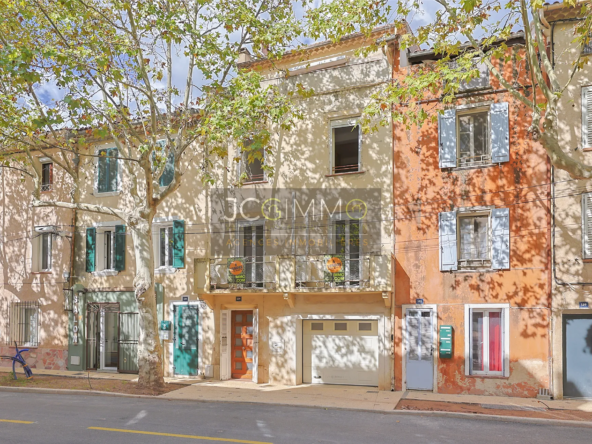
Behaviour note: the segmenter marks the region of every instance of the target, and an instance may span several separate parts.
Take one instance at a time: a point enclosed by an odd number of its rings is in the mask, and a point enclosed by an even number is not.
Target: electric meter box
[[[161,340],[170,340],[171,336],[171,321],[168,321],[164,320],[160,322],[159,332],[159,336]]]
[[[439,357],[446,359],[451,359],[453,354],[452,344],[453,336],[453,327],[449,325],[441,325],[439,332]]]

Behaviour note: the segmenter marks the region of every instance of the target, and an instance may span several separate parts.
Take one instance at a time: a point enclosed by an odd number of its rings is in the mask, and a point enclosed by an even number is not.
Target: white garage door
[[[378,322],[363,320],[304,320],[303,325],[303,383],[335,384],[378,386]]]

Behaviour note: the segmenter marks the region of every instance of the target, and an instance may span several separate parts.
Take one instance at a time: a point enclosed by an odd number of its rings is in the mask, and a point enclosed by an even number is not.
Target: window
[[[582,107],[581,111],[582,117],[582,124],[581,128],[582,136],[582,148],[592,147],[592,86],[582,88]]]
[[[439,213],[439,220],[440,271],[451,271],[460,269],[467,270],[477,270],[485,268],[492,269],[510,269],[510,233],[509,208],[482,209],[476,208],[458,211]]]
[[[584,43],[582,47],[582,55],[587,55],[592,54],[592,34],[589,34],[587,43]]]
[[[47,162],[49,163],[42,163],[41,192],[47,192],[52,190],[53,178],[53,163]]]
[[[489,244],[489,215],[480,215],[478,216],[465,216],[459,217],[460,227],[459,260],[463,263],[469,264],[476,261],[482,263],[488,262],[490,253]]]
[[[54,231],[56,231],[55,227],[47,226],[40,226],[35,228],[33,235],[33,255],[32,272],[50,272],[52,268],[52,248]]]
[[[439,115],[438,124],[439,148],[439,168],[475,167],[509,161],[509,107],[507,101],[502,103],[480,104],[459,107],[458,109],[448,109]]]
[[[125,270],[125,257],[126,251],[125,247],[126,241],[126,229],[125,225],[117,225],[114,223],[105,223],[107,224],[87,229],[86,249],[86,255],[87,271],[106,276],[115,275],[120,271]]]
[[[247,175],[246,182],[260,182],[265,180],[265,172],[263,168],[265,156],[263,151],[263,158],[258,158],[253,155],[254,151],[244,150],[241,154],[241,163],[243,172]],[[253,142],[246,141],[244,146],[249,146]],[[249,154],[251,155],[249,159]]]
[[[507,361],[508,353],[507,347],[509,343],[507,339],[508,317],[508,307],[481,305],[477,306],[466,306],[466,314],[468,314],[466,336],[468,349],[465,353],[465,357],[468,362],[468,374],[477,375],[508,376],[509,368]]]
[[[173,261],[173,229],[172,224],[171,226],[160,228],[159,233],[159,266],[164,268],[168,267],[172,267]]]
[[[343,255],[345,272],[344,276],[345,280],[345,285],[351,285],[356,286],[360,284],[361,256],[360,257],[362,243],[361,238],[361,220],[355,219],[349,219],[349,217],[345,220],[336,220],[332,222],[332,251],[328,252],[337,255]],[[340,275],[336,272],[334,276]]]
[[[462,115],[459,115],[458,122],[458,140],[459,144],[458,149],[458,165],[461,166],[487,164],[491,163],[491,156],[489,140],[489,110]]]
[[[18,346],[33,347],[38,347],[38,322],[39,302],[16,302],[12,303],[10,317],[10,346],[16,342]]]
[[[338,174],[355,172],[359,172],[361,169],[360,155],[361,151],[361,130],[356,120],[350,120],[331,121],[332,166],[332,174]]]
[[[159,184],[161,187],[165,187],[169,185],[172,181],[174,177],[175,167],[175,157],[173,152],[169,152],[167,156],[166,162],[163,170],[159,179]],[[156,142],[164,151],[165,147],[166,149],[167,141],[163,139]],[[153,151],[152,155],[153,161],[153,171],[156,167],[157,152]],[[163,156],[164,156],[165,151],[158,152]]]
[[[97,186],[97,192],[102,193],[113,192],[118,191],[119,180],[118,175],[118,152],[117,148],[109,148],[107,149],[102,149],[98,150],[98,163]]]
[[[239,232],[238,255],[244,258],[245,266],[246,287],[264,287],[264,224],[257,224],[255,225],[245,225],[239,226]]]
[[[161,219],[156,221],[153,232],[153,245],[155,268],[163,273],[170,273],[174,272],[176,268],[184,268],[185,242],[185,228],[183,220],[174,219],[172,220]]]

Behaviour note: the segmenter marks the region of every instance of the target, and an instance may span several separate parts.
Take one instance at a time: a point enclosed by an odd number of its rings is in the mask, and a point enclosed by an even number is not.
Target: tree
[[[140,312],[139,383],[152,387],[163,384],[162,351],[158,340],[151,223],[160,205],[178,190],[185,174],[179,166],[184,155],[202,159],[200,174],[205,183],[213,183],[212,159],[227,156],[227,146],[234,141],[248,154],[249,161],[263,158],[263,152],[272,150],[270,127],[290,128],[299,115],[296,96],[306,93],[300,86],[290,92],[262,82],[264,78],[257,70],[238,71],[235,64],[242,51],[249,48],[255,57],[276,60],[288,51],[300,48],[299,39],[308,36],[317,39],[327,36],[335,41],[353,30],[369,34],[372,28],[385,22],[388,9],[383,0],[337,0],[314,8],[311,1],[263,0],[0,0],[3,15],[0,24],[0,167],[19,170],[24,178],[34,183],[31,206],[72,209],[112,216],[126,223],[132,237],[136,271],[133,284]],[[81,190],[85,180],[78,168],[83,159],[97,156],[87,149],[98,141],[111,141],[117,146],[117,157],[130,181],[126,188],[133,203],[127,207],[112,207],[85,203]],[[71,178],[71,200],[55,201],[41,197],[41,170],[34,160],[34,152],[49,158]],[[175,165],[170,185],[158,186],[169,158]],[[53,96],[47,94],[51,90],[59,92]],[[272,167],[263,166],[272,175]]]
[[[415,69],[412,75],[398,82],[394,82],[375,95],[375,102],[366,109],[364,124],[366,131],[379,124],[388,124],[390,116],[398,123],[408,126],[437,118],[437,113],[428,113],[422,101],[440,96],[442,104],[450,104],[455,100],[461,84],[479,76],[478,64],[484,64],[490,72],[510,94],[525,105],[531,112],[530,134],[534,140],[538,140],[545,149],[552,165],[569,173],[573,178],[586,179],[592,178],[592,166],[584,163],[573,156],[568,147],[562,146],[558,122],[558,106],[562,95],[568,87],[574,75],[589,61],[580,55],[573,63],[568,83],[561,84],[548,50],[549,34],[545,32],[548,27],[541,15],[544,5],[542,0],[513,0],[504,4],[498,0],[434,0],[429,3],[415,0],[411,2],[399,1],[397,10],[403,16],[414,17],[424,8],[437,9],[433,19],[426,24],[416,27],[413,34],[408,34],[399,42],[401,50],[413,47],[432,47],[440,59],[432,66]],[[524,30],[525,46],[518,49],[524,52],[532,94],[524,94],[524,88],[528,86],[504,77],[498,68],[496,62],[508,60],[509,53],[506,41],[516,29]],[[573,23],[574,42],[589,45],[592,21],[592,3],[588,1],[566,0],[564,5],[578,8],[583,19]],[[468,43],[462,44],[461,39]]]

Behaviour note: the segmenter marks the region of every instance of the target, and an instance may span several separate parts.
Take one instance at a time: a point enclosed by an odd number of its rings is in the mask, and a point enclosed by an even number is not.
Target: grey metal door
[[[433,353],[433,313],[431,309],[407,309],[406,316],[407,345],[406,350],[406,383],[407,389],[420,390],[433,390],[433,370],[434,366]]]
[[[592,398],[592,314],[584,314],[582,315],[563,315],[563,339],[564,361],[564,396],[568,397],[585,398]]]

